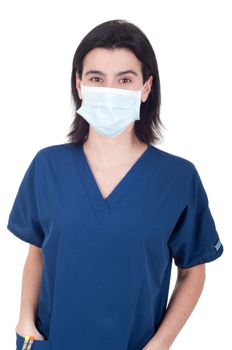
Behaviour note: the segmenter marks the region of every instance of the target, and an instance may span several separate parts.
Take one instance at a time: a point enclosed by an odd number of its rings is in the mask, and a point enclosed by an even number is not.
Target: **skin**
[[[107,138],[99,134],[90,126],[88,137],[84,144],[84,150],[88,159],[89,163],[103,195],[109,194],[114,186],[125,175],[127,171],[141,155],[147,147],[137,139],[133,133],[134,121],[120,134],[116,137],[112,139]],[[85,57],[84,61],[82,79],[76,74],[76,86],[80,99],[82,99],[81,88],[81,84],[92,86],[100,86],[136,90],[143,89],[141,97],[141,102],[145,102],[149,95],[152,85],[152,75],[148,78],[144,86],[142,76],[141,63],[133,53],[125,49],[118,49],[110,50],[101,48],[97,48],[90,51]],[[203,289],[205,278],[205,263],[191,268],[185,269],[178,268],[177,280],[169,302],[165,316],[157,332],[141,350],[168,350],[171,346],[195,307]],[[22,283],[20,313],[18,322],[15,330],[22,335],[34,335],[36,339],[43,340],[44,338],[38,331],[35,326],[35,318],[41,280],[42,264],[41,249],[33,245],[29,245],[29,251],[24,267]],[[131,72],[120,74],[126,71],[133,71],[134,73]],[[95,70],[95,73],[88,73]],[[117,180],[112,181],[112,178]]]

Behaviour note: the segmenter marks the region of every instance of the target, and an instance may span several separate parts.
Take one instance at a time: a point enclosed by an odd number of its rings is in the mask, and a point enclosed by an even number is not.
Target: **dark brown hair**
[[[103,23],[97,26],[88,33],[79,44],[74,55],[71,79],[71,90],[75,116],[71,126],[71,130],[67,136],[71,144],[76,144],[83,143],[84,139],[88,136],[89,124],[84,118],[75,112],[81,105],[81,101],[78,95],[76,84],[76,72],[82,80],[83,61],[86,54],[94,48],[106,48],[108,49],[123,48],[129,49],[138,59],[142,64],[143,84],[152,74],[153,78],[152,88],[146,102],[141,102],[140,115],[140,120],[136,120],[134,124],[134,133],[139,140],[147,144],[156,143],[162,138],[161,129],[164,126],[160,119],[160,107],[161,103],[160,82],[157,62],[154,51],[149,41],[143,32],[135,25],[125,20],[112,20]]]

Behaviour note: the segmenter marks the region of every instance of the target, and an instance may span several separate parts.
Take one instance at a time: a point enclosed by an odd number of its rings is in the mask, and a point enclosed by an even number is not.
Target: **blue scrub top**
[[[7,227],[13,234],[24,241],[41,248],[43,262],[42,279],[35,325],[46,340],[35,340],[34,349],[65,350],[139,350],[154,336],[162,320],[166,309],[170,280],[172,261],[179,267],[186,268],[215,260],[222,254],[223,250],[208,203],[208,198],[195,165],[191,161],[164,151],[152,145],[148,147],[106,199],[103,197],[92,173],[82,144],[77,145],[66,143],[40,149],[33,158],[23,178],[11,210]],[[23,337],[16,333],[17,350],[21,349]]]

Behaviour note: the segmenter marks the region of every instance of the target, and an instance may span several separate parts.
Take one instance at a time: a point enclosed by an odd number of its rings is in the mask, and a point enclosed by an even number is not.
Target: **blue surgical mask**
[[[99,87],[88,86],[81,84],[81,91],[83,99],[81,107],[75,112],[82,116],[98,133],[109,138],[113,138],[120,134],[131,122],[140,119],[140,110],[142,90],[129,90],[117,88]]]

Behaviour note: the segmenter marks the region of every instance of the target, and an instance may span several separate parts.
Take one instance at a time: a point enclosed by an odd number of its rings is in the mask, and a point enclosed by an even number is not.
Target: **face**
[[[146,101],[150,92],[152,84],[152,76],[146,81],[143,87],[142,64],[131,51],[124,49],[113,49],[95,48],[86,54],[83,63],[82,81],[76,74],[76,86],[80,100],[82,99],[81,88],[81,84],[91,86],[118,88],[130,90],[140,90],[143,88],[141,97],[142,102]]]

